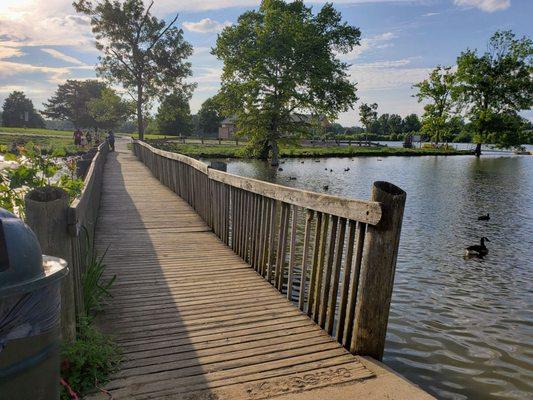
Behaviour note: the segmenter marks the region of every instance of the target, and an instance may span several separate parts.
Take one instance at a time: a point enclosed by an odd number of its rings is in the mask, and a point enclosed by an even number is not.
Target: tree
[[[54,95],[44,104],[45,108],[44,114],[50,118],[58,120],[66,120],[72,122],[76,128],[87,127],[92,127],[96,128],[98,124],[94,117],[89,112],[88,107],[88,103],[92,100],[100,98],[103,91],[106,87],[105,83],[95,80],[87,80],[83,81],[77,80],[67,80],[66,83],[59,85]]]
[[[419,119],[418,115],[413,113],[408,115],[403,119],[402,126],[402,132],[407,133],[420,131],[421,127],[421,123]]]
[[[524,37],[519,39],[510,31],[498,31],[489,39],[488,50],[479,56],[476,50],[467,50],[460,55],[457,60],[457,83],[455,93],[456,98],[460,101],[476,133],[473,140],[477,143],[476,152],[477,157],[481,154],[481,144],[489,142],[505,148],[520,145],[521,131],[512,132],[513,129],[522,129],[523,124],[518,114],[519,111],[532,108],[533,102],[533,43],[531,39]]]
[[[428,135],[437,145],[443,136],[447,134],[449,128],[448,123],[450,119],[453,106],[452,93],[455,77],[450,67],[437,66],[430,74],[429,78],[413,86],[419,89],[416,95],[419,102],[426,101],[430,102],[424,106],[424,112],[422,116],[422,131]]]
[[[239,17],[237,24],[225,28],[218,37],[213,53],[224,62],[221,93],[223,112],[227,115],[235,115],[241,134],[247,135],[256,155],[263,159],[272,156],[271,165],[278,165],[279,141],[292,139],[309,127],[298,118],[293,118],[295,113],[325,116],[328,120],[335,120],[339,112],[347,111],[357,99],[355,84],[351,83],[347,72],[348,66],[336,56],[349,52],[359,43],[360,30],[342,21],[340,13],[330,4],[325,4],[316,15],[301,1],[287,2],[280,0],[263,0],[258,10],[246,12]]]
[[[389,134],[397,134],[401,133],[402,129],[402,119],[400,115],[396,114],[391,114],[388,121],[388,130]]]
[[[216,96],[209,98],[203,102],[200,109],[198,113],[198,119],[199,127],[202,132],[206,134],[211,134],[217,132],[221,122],[224,118],[220,111],[220,107],[219,100]]]
[[[174,135],[186,136],[190,135],[192,128],[192,118],[190,113],[189,98],[184,92],[177,92],[166,96],[160,104],[156,117],[157,125],[159,133]]]
[[[183,31],[175,26],[177,14],[168,25],[151,14],[152,1],[146,9],[142,0],[126,0],[122,2],[115,0],[76,0],[73,4],[77,12],[90,16],[92,29],[96,39],[96,46],[103,54],[99,59],[98,73],[112,82],[120,83],[136,101],[137,124],[140,140],[144,138],[145,125],[143,121],[145,109],[150,99],[156,96],[161,98],[168,93],[191,90],[194,86],[185,82],[185,78],[191,75],[190,63],[185,60],[192,55],[192,46],[183,39]]]
[[[25,94],[21,91],[12,91],[4,101],[3,105],[2,120],[2,125],[8,127],[19,127],[42,128],[45,126],[43,118],[41,116],[34,108],[32,100],[27,98]]]
[[[122,123],[126,121],[133,111],[133,104],[122,100],[120,96],[117,95],[116,91],[110,88],[104,88],[101,92],[100,98],[91,99],[87,104],[88,114],[95,120],[97,128],[106,129],[113,129]]]
[[[366,133],[372,132],[373,126],[377,126],[377,110],[378,106],[377,103],[370,104],[362,103],[359,108],[360,122],[364,125]]]

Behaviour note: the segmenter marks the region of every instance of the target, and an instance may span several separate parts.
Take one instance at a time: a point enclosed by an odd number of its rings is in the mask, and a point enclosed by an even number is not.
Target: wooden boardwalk
[[[106,258],[107,276],[117,274],[117,280],[112,289],[113,298],[98,321],[104,332],[112,334],[123,349],[124,359],[121,369],[105,387],[115,399],[259,399],[307,393],[307,399],[320,399],[322,387],[334,385],[343,388],[370,388],[368,382],[376,380],[376,373],[365,360],[350,354],[261,277],[217,238],[190,206],[152,176],[150,172],[125,146],[125,142],[119,142],[118,153],[110,153],[105,169],[100,214],[97,226],[97,248],[101,253],[109,246]]]

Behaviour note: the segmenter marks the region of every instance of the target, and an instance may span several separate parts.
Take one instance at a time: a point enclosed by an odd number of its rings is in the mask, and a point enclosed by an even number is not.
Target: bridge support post
[[[75,340],[76,332],[76,321],[73,262],[71,247],[71,238],[68,231],[68,220],[69,198],[67,193],[62,189],[50,187],[36,188],[26,195],[25,202],[26,223],[36,234],[44,254],[62,258],[67,261],[70,272],[61,282],[61,331],[62,339],[68,343]]]
[[[353,334],[350,346],[350,351],[355,354],[369,356],[381,361],[383,356],[388,319],[394,279],[406,193],[395,185],[387,182],[375,182],[373,186],[371,200],[381,202],[383,209],[383,214],[381,222],[374,226],[368,225],[364,244],[363,257],[361,268],[359,289],[357,295]]]

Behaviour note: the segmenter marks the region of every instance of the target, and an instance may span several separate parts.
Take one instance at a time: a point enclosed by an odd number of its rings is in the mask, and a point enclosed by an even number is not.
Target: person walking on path
[[[78,147],[81,145],[82,132],[81,131],[78,127],[74,132],[73,136],[74,140],[74,145]]]
[[[86,140],[88,145],[91,146],[92,144],[92,135],[90,131],[87,131],[86,136]]]
[[[115,140],[114,133],[110,130],[108,131],[107,140],[108,142],[110,147],[110,151],[115,151]]]

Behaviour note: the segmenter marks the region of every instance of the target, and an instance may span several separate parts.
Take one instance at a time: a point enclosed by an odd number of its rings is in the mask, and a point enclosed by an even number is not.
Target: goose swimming
[[[482,257],[488,254],[489,251],[485,244],[485,241],[490,242],[490,240],[486,237],[481,237],[480,241],[480,245],[476,245],[468,246],[465,250],[465,255],[468,256],[473,256]]]
[[[488,212],[486,215],[482,215],[478,217],[478,220],[481,221],[489,221],[490,219],[490,215]]]

